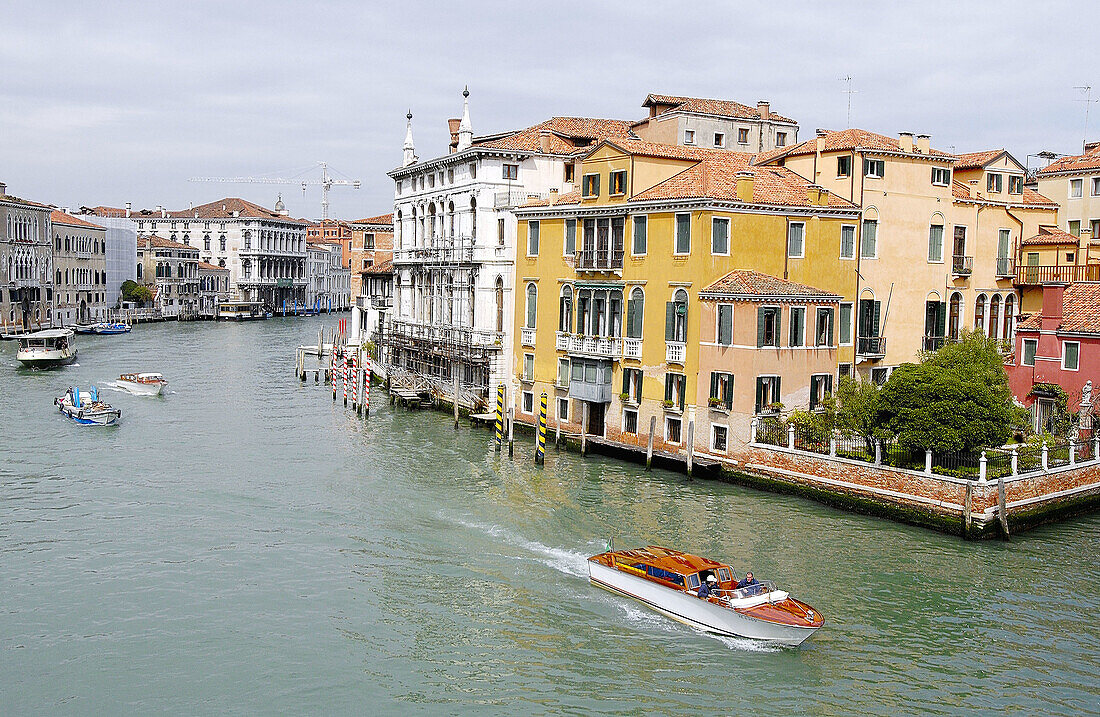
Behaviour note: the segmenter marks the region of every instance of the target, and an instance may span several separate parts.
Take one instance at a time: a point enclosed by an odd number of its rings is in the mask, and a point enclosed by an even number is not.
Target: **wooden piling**
[[[1010,539],[1010,534],[1006,511],[1006,496],[1003,476],[998,478],[998,517],[1005,541]]]
[[[686,471],[689,478],[692,476],[693,463],[694,429],[694,421],[689,421],[687,433],[686,460]]]
[[[589,413],[588,401],[582,401],[582,420],[581,443],[581,455],[586,456]]]
[[[555,443],[556,448],[560,446],[561,436],[561,419],[560,414],[558,411],[558,407],[556,407],[556,420]]]
[[[456,431],[459,427],[459,377],[456,369],[453,382],[454,388],[453,412],[454,428]]]
[[[963,537],[968,537],[971,531],[972,519],[973,483],[969,482],[966,484],[964,506],[964,514]]]
[[[515,410],[513,406],[508,409],[508,452],[509,456],[513,456],[514,450],[514,414]]]
[[[651,468],[653,453],[655,428],[656,424],[656,415],[651,416],[648,439],[646,457],[646,470],[650,470]]]

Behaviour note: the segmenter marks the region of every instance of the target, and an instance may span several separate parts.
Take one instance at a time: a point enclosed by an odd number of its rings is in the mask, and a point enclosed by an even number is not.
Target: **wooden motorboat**
[[[131,332],[131,325],[119,322],[99,322],[92,324],[77,324],[72,327],[75,333],[80,334],[109,335],[114,335]]]
[[[121,411],[100,400],[97,388],[93,385],[89,391],[85,392],[73,387],[68,390],[64,396],[55,399],[55,403],[60,411],[75,422],[82,425],[97,425],[104,426],[117,424],[121,415]]]
[[[24,365],[31,368],[46,368],[70,364],[77,358],[77,351],[74,332],[70,329],[49,329],[18,336],[19,344],[17,359]]]
[[[636,599],[662,614],[701,630],[718,635],[762,640],[789,646],[799,645],[824,625],[824,617],[812,607],[791,597],[768,580],[739,588],[730,565],[669,548],[650,546],[634,550],[610,551],[588,558],[590,582],[615,593]],[[709,597],[699,598],[699,588],[712,575],[717,579],[717,586]]]
[[[150,396],[160,395],[168,382],[161,373],[130,373],[120,375],[117,381],[117,386],[135,395]]]

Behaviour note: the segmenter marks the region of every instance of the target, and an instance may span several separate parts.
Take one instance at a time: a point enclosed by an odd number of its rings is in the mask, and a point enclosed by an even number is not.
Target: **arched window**
[[[496,281],[495,292],[496,330],[502,333],[504,324],[504,285],[502,277],[498,276]]]
[[[986,313],[987,296],[983,293],[978,295],[975,301],[974,326],[974,330],[982,333],[986,333],[986,327],[985,323]]]
[[[400,210],[396,212],[393,225],[395,233],[395,246],[398,250],[402,248],[402,213]]]
[[[988,331],[987,335],[991,338],[996,339],[1000,338],[1000,316],[1001,296],[996,294],[991,297],[989,310]]]
[[[1005,297],[1004,306],[1004,324],[1002,336],[1005,341],[1014,341],[1014,335],[1015,306],[1016,300],[1014,294],[1010,294]]]
[[[476,244],[477,232],[477,207],[476,198],[471,197],[470,203],[471,223],[471,241]]]
[[[447,208],[449,226],[448,231],[449,237],[453,239],[455,236],[455,207],[453,202],[449,202]]]
[[[672,300],[666,304],[666,341],[686,343],[687,306],[688,296],[684,289],[678,289],[674,294]]]
[[[570,333],[572,329],[573,301],[573,291],[571,285],[563,285],[561,292],[559,310],[559,326],[558,331],[566,333]]]
[[[143,278],[143,266],[139,263],[136,267],[136,276],[139,281]]]
[[[526,306],[525,317],[526,315],[525,328],[536,328],[537,310],[537,286],[533,283],[529,283],[526,290]]]
[[[630,297],[627,303],[625,335],[629,338],[642,339],[642,321],[644,314],[644,290],[640,287],[635,287],[630,294]]]
[[[959,292],[954,292],[951,296],[949,304],[948,328],[949,338],[958,340],[960,336],[962,297]]]
[[[623,316],[622,297],[622,291],[617,289],[609,292],[608,297],[608,324],[607,335],[611,337],[620,337],[622,334],[622,320]]]

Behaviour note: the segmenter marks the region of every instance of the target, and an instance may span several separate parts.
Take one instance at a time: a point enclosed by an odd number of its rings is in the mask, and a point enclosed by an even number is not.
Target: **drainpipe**
[[[853,309],[855,326],[853,333],[854,338],[853,345],[853,361],[852,368],[853,376],[858,375],[857,366],[858,350],[860,334],[859,308],[860,304],[861,254],[862,231],[864,198],[864,183],[862,173],[862,166],[860,166],[860,192],[858,205],[860,209],[860,214],[857,220],[855,236],[856,283]],[[850,182],[852,188],[850,195],[854,200],[854,186],[856,167],[856,150],[851,151]]]

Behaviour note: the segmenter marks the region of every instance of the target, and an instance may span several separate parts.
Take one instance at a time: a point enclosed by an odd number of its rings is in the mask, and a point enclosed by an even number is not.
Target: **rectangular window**
[[[833,337],[834,309],[829,307],[818,307],[816,313],[816,318],[815,345],[819,347],[828,347],[833,345]]]
[[[782,147],[786,145],[787,133],[785,132],[777,132],[776,137],[776,147]]]
[[[527,256],[537,256],[539,252],[540,224],[538,220],[530,220],[528,224]]]
[[[738,128],[738,142],[741,144],[748,144],[749,140],[749,130],[746,128]]]
[[[534,356],[531,354],[524,354],[523,361],[523,379],[526,381],[533,381],[534,377],[533,375],[534,371]]]
[[[714,147],[724,147],[724,133],[720,133],[716,132],[714,135]]]
[[[626,191],[626,170],[618,170],[610,172],[610,195],[613,196],[623,195]]]
[[[636,256],[647,254],[647,215],[633,215],[633,231],[632,254]]]
[[[557,403],[557,416],[559,420],[566,423],[569,419],[569,398],[558,398]]]
[[[1094,219],[1090,221],[1091,235],[1094,240],[1100,240],[1100,219]]]
[[[1023,177],[1016,175],[1009,175],[1009,194],[1022,194],[1023,184]]]
[[[1063,343],[1062,369],[1077,371],[1079,367],[1079,355],[1080,343],[1067,341]]]
[[[564,166],[564,174],[563,181],[566,183],[571,183],[574,181],[575,173],[575,165],[571,163],[566,163]]]
[[[801,222],[791,222],[788,227],[788,240],[787,245],[788,257],[793,258],[802,258],[804,254],[805,224]]]
[[[522,394],[522,412],[532,415],[534,407],[534,394],[530,391],[524,391]]]
[[[1069,198],[1081,198],[1083,193],[1083,180],[1079,178],[1080,179],[1071,179],[1069,185]]]
[[[637,434],[638,430],[638,411],[635,409],[624,409],[623,414],[623,433],[628,434]]]
[[[1067,230],[1069,234],[1079,237],[1080,236],[1081,220],[1068,220]]]
[[[518,180],[518,165],[506,163],[502,165],[502,178],[506,180]]]
[[[563,387],[567,386],[569,382],[570,372],[570,364],[568,358],[559,358],[558,376],[557,385]]]
[[[732,346],[733,304],[719,304],[717,308],[717,322],[716,343],[721,346]]]
[[[854,259],[855,255],[855,225],[841,225],[841,236],[840,259]]]
[[[877,220],[864,220],[862,225],[861,248],[861,258],[873,259],[877,257]]]
[[[729,255],[729,226],[730,222],[728,218],[714,218],[712,221],[712,254],[717,255]]]
[[[934,263],[941,263],[943,260],[943,237],[944,229],[943,225],[934,224],[930,225],[928,245],[928,261]]]
[[[987,191],[997,193],[1001,192],[1003,187],[1002,180],[1003,178],[1001,174],[989,174],[987,177]]]
[[[691,223],[689,213],[676,214],[675,254],[686,254],[690,253],[691,247],[690,231]]]
[[[569,256],[573,256],[576,252],[576,239],[577,219],[566,219],[565,224],[564,251],[564,255]]]
[[[840,345],[850,345],[852,342],[852,323],[853,305],[850,303],[841,303],[839,313],[839,341]]]
[[[806,307],[790,307],[790,318],[789,339],[788,346],[793,347],[805,346],[805,323]]]
[[[732,410],[734,379],[732,374],[725,372],[712,372],[711,377],[709,403],[712,407],[723,407],[727,410]]]
[[[694,130],[685,130],[684,135],[684,140],[685,144],[695,144],[695,134]]]
[[[820,375],[812,375],[810,381],[809,411],[813,411],[821,405],[821,400],[832,393],[832,377],[829,373]]]
[[[1035,358],[1037,347],[1037,339],[1022,339],[1022,365],[1033,366],[1035,365]]]
[[[497,222],[498,238],[498,246],[504,246],[505,242],[505,218],[499,218]]]
[[[643,374],[641,369],[623,368],[623,394],[627,402],[639,403],[641,399],[642,381]]]
[[[1100,196],[1100,177],[1094,177],[1091,181],[1091,192],[1092,196]]]
[[[779,307],[758,307],[758,347],[779,347],[780,315],[780,311]]]
[[[759,376],[757,379],[755,409],[755,413],[772,412],[772,406],[780,402],[780,377],[776,376]]]
[[[884,160],[864,159],[864,176],[868,178],[882,178],[884,175]]]
[[[890,372],[889,368],[873,368],[871,372],[871,382],[878,386],[883,386],[889,378]]]
[[[951,177],[951,171],[949,168],[933,167],[931,171],[931,184],[939,186],[946,186],[950,185]]]
[[[718,452],[726,452],[727,448],[728,434],[728,427],[719,425],[712,425],[712,431],[711,450]]]
[[[680,410],[683,410],[685,402],[685,391],[686,377],[682,374],[670,373],[666,373],[665,380],[665,406],[669,408],[676,407]]]
[[[849,177],[851,174],[851,163],[852,159],[851,156],[839,156],[837,159],[837,177]]]
[[[600,174],[587,174],[582,177],[582,196],[587,198],[598,197],[599,195]]]
[[[681,420],[677,418],[666,417],[666,442],[673,444],[679,444],[681,441]]]

